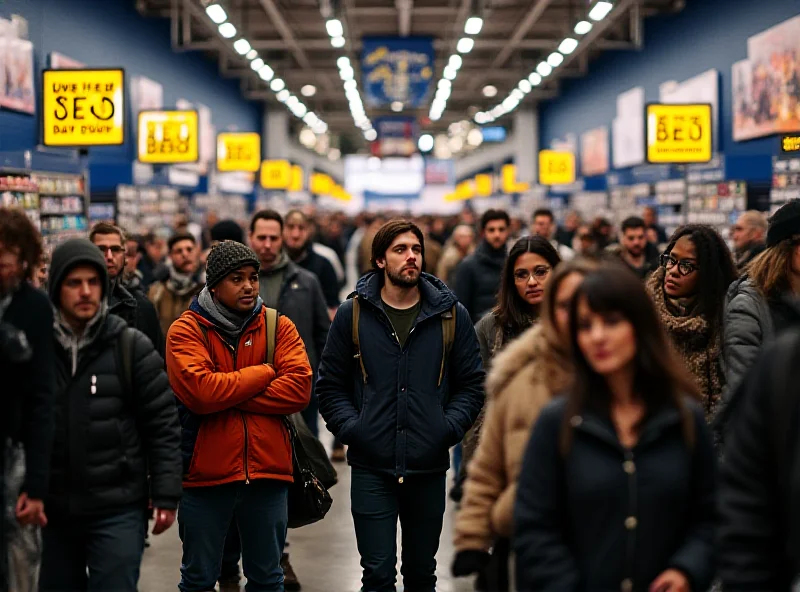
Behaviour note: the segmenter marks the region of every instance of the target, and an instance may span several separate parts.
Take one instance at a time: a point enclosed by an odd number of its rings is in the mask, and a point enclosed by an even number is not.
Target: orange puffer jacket
[[[282,418],[305,409],[311,399],[312,373],[304,345],[292,321],[284,316],[279,316],[273,365],[265,364],[268,340],[264,310],[253,316],[245,327],[235,347],[226,341],[195,301],[190,309],[174,322],[168,333],[166,363],[170,382],[178,400],[183,430],[184,487],[208,486],[255,479],[271,479],[291,482],[293,470],[291,442]],[[201,323],[206,329],[206,335],[200,328]]]

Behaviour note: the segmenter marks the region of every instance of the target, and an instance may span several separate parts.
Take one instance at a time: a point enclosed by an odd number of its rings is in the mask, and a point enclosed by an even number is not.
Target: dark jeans
[[[445,474],[407,476],[401,485],[396,477],[353,467],[351,475],[351,507],[363,573],[362,582],[364,592],[395,591],[397,554],[397,524],[399,519],[402,530],[401,570],[405,592],[434,592],[436,587],[436,563],[435,556],[439,546],[445,508]]]
[[[145,509],[134,509],[103,517],[64,517],[52,516],[46,528],[42,529],[43,545],[39,592],[75,592],[80,591],[113,592],[136,592],[147,526],[147,517]]]
[[[178,515],[179,532],[183,545],[180,590],[184,592],[197,592],[213,590],[220,575],[226,537],[232,521],[236,522],[241,543],[243,572],[247,580],[246,592],[284,592],[283,577],[280,560],[287,532],[287,505],[288,483],[269,480],[259,480],[248,483],[240,482],[216,486],[185,488]]]

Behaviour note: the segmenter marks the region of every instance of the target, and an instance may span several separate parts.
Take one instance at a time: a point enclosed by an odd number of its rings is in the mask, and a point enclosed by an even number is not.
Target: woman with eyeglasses
[[[647,282],[647,288],[654,302],[661,322],[687,368],[696,380],[703,398],[703,408],[709,421],[720,403],[724,382],[721,352],[723,333],[723,314],[728,287],[738,276],[730,251],[721,236],[708,225],[687,225],[678,229],[672,236],[664,254],[660,257],[660,265]]]
[[[516,553],[517,590],[524,592],[598,591],[701,592],[709,588],[713,575],[716,472],[716,456],[702,408],[694,400],[699,396],[696,385],[670,347],[653,304],[637,276],[618,262],[607,262],[600,270],[587,274],[571,302],[569,328],[575,385],[541,411],[526,449],[520,473],[514,516],[514,549]]]
[[[569,311],[573,294],[584,277],[599,266],[594,260],[579,258],[559,265],[548,280],[539,323],[526,331],[495,358],[492,371],[487,378],[487,409],[481,439],[469,468],[464,497],[456,519],[454,543],[456,551],[453,572],[457,577],[479,572],[479,589],[501,592],[509,589],[508,559],[513,520],[513,507],[523,451],[533,424],[542,408],[557,394],[570,383],[571,365],[569,350]]]

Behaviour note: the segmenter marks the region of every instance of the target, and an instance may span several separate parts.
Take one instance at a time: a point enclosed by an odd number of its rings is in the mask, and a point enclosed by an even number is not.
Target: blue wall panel
[[[646,19],[644,27],[644,48],[640,51],[607,52],[590,65],[590,72],[585,78],[564,81],[559,97],[540,106],[541,147],[548,147],[552,139],[564,137],[567,133],[580,133],[602,125],[610,126],[616,114],[616,96],[636,86],[644,86],[646,102],[658,101],[658,85],[669,80],[683,81],[712,68],[720,71],[720,150],[738,164],[739,171],[729,169],[728,176],[750,180],[765,180],[771,177],[771,155],[777,151],[777,140],[770,137],[746,142],[733,142],[732,135],[731,91],[731,64],[747,57],[747,38],[800,13],[800,0],[687,0],[687,7],[680,13]]]
[[[46,66],[48,53],[56,51],[93,67],[125,67],[128,89],[133,76],[143,75],[164,85],[164,106],[172,106],[179,97],[208,106],[212,111],[212,121],[218,131],[232,125],[243,131],[261,131],[262,107],[243,98],[237,81],[221,79],[216,64],[199,53],[176,53],[171,50],[169,22],[165,19],[145,19],[136,12],[134,0],[0,0],[0,17],[9,18],[11,14],[19,14],[29,21],[29,37],[34,45],[36,74],[35,83],[37,97],[41,96],[41,69]],[[0,110],[0,151],[32,149],[39,142],[39,129],[36,117]],[[130,161],[135,159],[135,120],[129,116],[126,145],[122,147],[94,148],[89,154],[93,162]]]

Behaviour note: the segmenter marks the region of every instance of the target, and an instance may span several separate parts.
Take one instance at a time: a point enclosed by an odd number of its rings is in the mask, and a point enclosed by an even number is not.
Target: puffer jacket
[[[497,537],[509,538],[512,533],[513,509],[522,459],[531,428],[542,408],[569,384],[569,361],[554,352],[546,339],[541,325],[529,329],[497,355],[486,383],[487,406],[480,442],[469,466],[464,496],[456,519],[454,539],[456,550],[488,550]]]
[[[136,330],[133,337],[132,392],[127,394],[117,366],[116,343],[127,324],[121,319],[109,314],[97,328],[90,343],[79,349],[77,345],[66,350],[60,340],[55,339],[56,371],[55,441],[51,461],[51,479],[48,497],[45,501],[48,514],[102,515],[137,506],[146,507],[149,496],[156,508],[175,509],[182,494],[180,475],[180,428],[173,397],[161,359],[146,336]],[[150,491],[148,496],[148,473],[150,477]]]
[[[167,372],[177,399],[183,435],[184,487],[212,486],[231,482],[267,479],[292,482],[292,447],[283,417],[304,410],[310,399],[312,373],[303,343],[292,320],[281,315],[278,322],[273,365],[266,364],[268,340],[264,308],[256,309],[245,324],[235,344],[231,345],[219,331],[212,316],[195,299],[187,312],[171,325],[167,339]],[[204,336],[201,325],[207,330]]]
[[[108,312],[123,319],[129,327],[136,328],[148,337],[153,344],[158,354],[163,358],[165,353],[165,336],[161,329],[158,315],[154,307],[143,293],[139,290],[130,291],[123,286],[121,282],[117,281],[112,286],[108,298]]]
[[[421,305],[419,315],[403,347],[399,344],[381,301],[382,273],[370,272],[359,280],[356,291],[360,303],[359,334],[361,357],[368,376],[365,381],[356,358],[352,332],[353,302],[351,298],[340,306],[334,319],[322,357],[316,386],[321,413],[330,431],[349,447],[348,460],[351,465],[400,477],[412,474],[446,472],[449,467],[449,448],[459,442],[475,420],[482,406],[484,373],[474,328],[466,309],[457,303],[455,295],[437,278],[423,272],[420,279]],[[456,323],[454,340],[442,380],[438,386],[443,350],[442,314],[449,311],[456,304]]]
[[[492,249],[486,241],[482,241],[478,246],[473,254],[464,259],[459,265],[456,271],[456,281],[454,290],[460,302],[465,306],[471,317],[473,323],[477,323],[487,311],[495,305],[498,291],[501,281],[501,275],[506,256],[506,248],[498,250]]]

